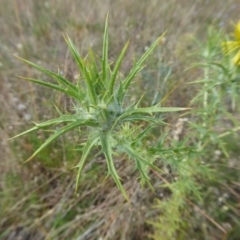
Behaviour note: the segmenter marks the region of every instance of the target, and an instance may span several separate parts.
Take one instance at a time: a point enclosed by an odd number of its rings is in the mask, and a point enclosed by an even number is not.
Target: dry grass
[[[187,55],[195,48],[191,36],[201,39],[206,39],[206,29],[210,25],[227,30],[231,26],[229,22],[239,20],[240,5],[238,0],[199,1],[181,0],[155,1],[134,0],[124,1],[72,1],[54,0],[50,1],[10,0],[1,0],[0,17],[0,136],[0,192],[0,234],[0,239],[40,239],[109,239],[134,240],[147,239],[147,234],[153,230],[146,222],[159,213],[151,207],[156,196],[150,190],[140,188],[132,167],[126,159],[120,158],[116,160],[120,174],[124,179],[124,186],[130,197],[130,205],[126,203],[112,181],[104,181],[106,169],[101,156],[94,159],[86,168],[78,196],[74,195],[75,172],[70,168],[79,158],[79,153],[70,151],[79,139],[74,135],[53,145],[31,163],[25,165],[21,163],[36,149],[44,135],[26,137],[21,140],[10,142],[6,139],[27,128],[30,121],[40,121],[56,115],[52,106],[48,103],[52,101],[62,110],[68,110],[69,103],[67,98],[18,79],[17,75],[29,77],[44,77],[12,57],[13,53],[43,65],[55,71],[59,68],[65,76],[74,81],[77,71],[67,50],[62,33],[67,33],[73,39],[82,55],[86,53],[89,45],[100,55],[105,16],[109,11],[110,58],[114,59],[129,38],[131,41],[130,48],[122,68],[123,73],[129,69],[132,58],[140,55],[148,45],[167,29],[166,42],[161,47],[161,56],[157,53],[149,60],[147,78],[142,77],[139,86],[131,91],[137,95],[144,87],[150,94],[146,96],[146,101],[151,101],[154,88],[160,88],[154,80],[159,77],[159,63],[163,67],[171,66],[173,71],[164,93],[174,90],[165,103],[172,106],[187,106],[194,93],[183,84],[194,79],[200,74],[196,71],[183,72],[189,62]],[[214,226],[211,230],[212,235],[204,239],[225,239]],[[227,186],[239,199],[239,183]],[[158,193],[157,198],[168,197],[168,193],[162,191]],[[156,187],[163,181],[153,175]],[[188,231],[191,240],[195,230],[193,229]],[[104,173],[99,177],[100,172]]]

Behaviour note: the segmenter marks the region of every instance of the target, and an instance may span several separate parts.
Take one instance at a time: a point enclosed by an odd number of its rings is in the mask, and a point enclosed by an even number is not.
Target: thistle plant
[[[54,127],[53,133],[26,161],[33,159],[38,153],[55,140],[61,136],[72,130],[76,131],[81,130],[87,131],[88,137],[82,148],[82,155],[80,160],[76,167],[78,170],[76,182],[76,191],[79,184],[81,173],[91,151],[95,148],[100,150],[104,155],[107,163],[108,171],[108,175],[111,175],[122,194],[127,200],[127,195],[123,187],[114,164],[114,156],[118,153],[126,153],[130,158],[135,160],[136,168],[140,174],[141,182],[151,184],[147,172],[149,166],[157,171],[158,169],[154,164],[154,157],[147,155],[145,150],[136,149],[137,144],[149,131],[153,126],[164,123],[154,115],[163,112],[169,112],[183,110],[183,108],[168,108],[162,107],[158,104],[148,107],[143,108],[139,107],[140,100],[134,103],[126,104],[126,99],[129,88],[135,77],[143,68],[143,64],[150,54],[158,44],[162,36],[157,39],[152,45],[133,66],[129,74],[122,80],[119,75],[119,70],[128,46],[128,42],[123,48],[115,64],[108,62],[108,17],[106,20],[103,41],[102,57],[97,57],[90,49],[87,57],[82,58],[68,35],[64,36],[70,51],[79,69],[79,78],[77,82],[73,83],[58,73],[55,73],[29,61],[19,58],[24,62],[53,78],[56,82],[55,84],[41,80],[31,78],[21,77],[23,79],[52,89],[64,93],[72,99],[73,114],[68,113],[64,114],[57,109],[60,117],[40,123],[35,123],[34,127],[16,136],[18,137],[31,132],[42,129],[44,130],[50,127]],[[140,121],[145,123],[146,129],[139,132],[139,125],[135,123]],[[54,126],[61,124],[61,127],[57,129]]]

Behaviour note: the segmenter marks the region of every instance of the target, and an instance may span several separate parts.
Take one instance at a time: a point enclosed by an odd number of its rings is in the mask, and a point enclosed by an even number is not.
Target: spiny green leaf
[[[87,68],[87,62],[82,59],[79,54],[75,46],[70,39],[66,34],[65,39],[70,50],[75,60],[79,67],[80,71],[83,76],[85,83],[86,83],[89,96],[90,100],[91,100],[91,104],[96,104],[96,95],[94,91],[93,84],[94,83],[91,78],[91,73],[89,68]]]
[[[48,145],[56,139],[62,135],[75,128],[82,126],[88,126],[93,124],[92,121],[85,121],[79,120],[71,123],[66,126],[63,127],[58,130],[56,130],[54,134],[51,136],[37,149],[32,156],[25,161],[26,162],[30,161],[34,156],[35,156]]]
[[[93,51],[91,50],[93,49],[89,49],[89,56],[90,58],[93,71],[92,71],[94,74],[95,78],[100,78],[99,73],[97,68],[97,64],[95,59],[95,55]]]
[[[102,80],[106,87],[109,83],[107,82],[108,80],[108,66],[109,68],[108,63],[108,15],[107,15],[105,23],[104,35],[103,40],[103,44],[102,61]]]
[[[148,165],[153,169],[159,172],[161,172],[161,170],[155,166],[155,165],[148,161],[144,158],[139,153],[134,150],[126,140],[121,139],[120,141],[119,139],[120,144],[119,146],[120,150],[124,151],[125,152],[131,157],[140,161],[146,165]]]
[[[124,91],[126,92],[134,77],[140,72],[143,67],[144,66],[142,66],[144,62],[152,52],[154,49],[159,43],[159,42],[164,35],[165,33],[157,39],[147,50],[139,60],[134,66],[131,71],[129,75],[124,81]]]
[[[26,134],[34,131],[38,129],[38,127],[36,126],[34,127],[32,127],[32,128],[17,135],[13,137],[8,139],[9,140],[19,137]]]
[[[121,118],[119,122],[122,123],[127,122],[142,121],[154,123],[159,124],[164,124],[164,125],[168,124],[163,121],[159,119],[149,116],[141,115],[137,114],[133,114],[130,116],[126,116],[128,117]]]
[[[26,134],[39,129],[48,127],[52,125],[56,125],[65,122],[72,122],[78,120],[79,120],[79,114],[74,114],[76,115],[62,115],[61,117],[53,119],[40,123],[34,123],[36,126],[15,136],[12,138],[9,139],[13,139]],[[84,121],[85,121],[85,119],[81,120]]]
[[[79,68],[80,72],[82,72],[84,68],[84,60],[81,58],[79,53],[75,46],[71,40],[68,35],[64,35],[65,40],[69,48],[71,53],[75,60]]]
[[[124,197],[128,200],[128,197],[120,181],[120,177],[119,177],[115,168],[112,156],[112,151],[110,143],[111,143],[110,134],[110,132],[109,131],[105,131],[100,134],[100,138],[102,147],[102,151],[104,154],[105,155],[108,167],[109,174],[112,176],[119,189],[122,193]]]
[[[136,165],[137,168],[141,175],[141,183],[143,187],[146,182],[150,188],[154,191],[154,189],[152,185],[148,176],[147,175],[146,170],[145,170],[143,165],[142,162],[138,161],[138,159],[135,159]]]
[[[93,81],[92,80],[95,89],[95,93],[98,95],[99,95],[104,92],[106,91],[106,89],[103,82],[102,81],[99,74],[97,67],[97,65],[94,54],[92,50],[93,49],[89,49],[89,55],[91,62],[91,69]]]
[[[97,103],[97,98],[96,93],[94,87],[94,83],[95,79],[93,79],[91,71],[87,68],[85,67],[82,72],[83,75],[86,83],[89,96],[90,100],[91,100],[91,104],[96,105]]]
[[[84,121],[87,119],[79,119],[79,114],[73,114],[71,115],[63,115],[58,118],[52,119],[49,120],[41,123],[35,123],[35,124],[38,128],[42,128],[47,127],[52,125],[56,125],[64,122],[73,122],[79,120],[77,121],[81,120],[79,121]]]
[[[76,193],[79,183],[79,181],[82,170],[88,155],[90,151],[93,147],[99,140],[99,136],[95,134],[92,134],[94,135],[90,136],[84,146],[82,151],[83,151],[81,159],[79,163],[76,167],[78,168],[78,172],[76,180],[76,187],[75,191]]]
[[[115,127],[120,122],[126,120],[124,119],[140,120],[147,121],[154,121],[154,119],[152,120],[148,116],[148,119],[146,116],[146,120],[144,120],[144,118],[146,114],[150,114],[164,112],[171,112],[178,111],[187,110],[187,108],[162,107],[158,107],[157,105],[155,106],[143,108],[132,108],[125,110],[123,114],[117,119],[116,120],[113,126]],[[141,119],[141,115],[143,116],[142,119]],[[129,117],[133,116],[132,117],[132,118]]]
[[[143,114],[147,113],[148,114],[164,112],[171,112],[187,110],[189,108],[172,107],[160,107],[156,105],[156,106],[141,108],[133,108],[126,110],[122,116],[126,115],[137,114]]]
[[[154,128],[156,125],[154,124],[152,124],[148,126],[139,134],[137,136],[133,141],[132,146],[135,146],[141,143],[142,139],[148,134],[150,130]]]
[[[170,130],[169,128],[164,131],[166,132],[161,132],[160,137],[158,141],[156,149],[161,150],[163,147],[165,140],[169,134]]]
[[[122,50],[118,58],[114,68],[113,71],[110,81],[109,89],[111,97],[113,95],[115,82],[120,67],[124,56],[128,47],[129,43],[128,41]]]
[[[64,85],[75,91],[77,91],[77,87],[70,82],[62,76],[51,71],[45,68],[31,62],[21,58],[17,56],[15,56],[19,59],[33,67],[48,75],[52,77]]]
[[[20,78],[31,82],[36,83],[43,86],[51,88],[64,93],[78,100],[80,100],[79,97],[80,97],[78,93],[76,91],[68,89],[69,88],[64,88],[61,86],[53,84],[39,80],[36,79],[23,77],[19,76]]]

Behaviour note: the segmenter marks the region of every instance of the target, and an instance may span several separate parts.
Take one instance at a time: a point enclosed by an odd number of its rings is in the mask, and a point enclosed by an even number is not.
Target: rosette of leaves
[[[72,130],[78,130],[83,127],[88,134],[88,138],[83,146],[81,159],[77,165],[78,171],[76,182],[76,191],[78,186],[81,173],[91,151],[95,148],[101,149],[101,151],[105,156],[108,169],[108,175],[111,175],[122,194],[127,200],[127,195],[122,185],[114,164],[114,154],[118,152],[125,152],[130,158],[135,160],[137,170],[139,171],[142,183],[147,183],[151,186],[147,173],[148,166],[157,169],[151,159],[144,158],[142,153],[135,149],[136,143],[142,139],[148,132],[149,127],[163,122],[155,117],[155,113],[168,112],[183,110],[183,108],[165,108],[158,105],[143,108],[138,107],[138,103],[127,105],[123,102],[135,76],[142,70],[144,62],[158,44],[162,36],[157,39],[148,49],[137,62],[134,63],[132,68],[128,75],[122,80],[119,79],[119,70],[128,46],[128,42],[123,48],[117,60],[114,65],[108,61],[108,19],[106,19],[103,42],[102,58],[97,57],[90,49],[86,58],[82,58],[75,46],[69,37],[65,34],[65,39],[71,53],[79,69],[80,79],[74,84],[60,74],[51,71],[29,61],[19,58],[24,62],[46,74],[54,79],[57,82],[54,84],[41,80],[30,78],[20,77],[23,79],[64,93],[72,99],[74,114],[63,114],[59,111],[60,117],[40,123],[35,123],[34,127],[14,137],[18,137],[37,130],[54,127],[53,133],[26,161],[33,159],[38,153],[48,145],[61,136]],[[137,121],[144,121],[149,126],[135,137],[130,137],[131,133],[140,128],[136,124]],[[62,124],[64,125],[56,130],[56,125]]]

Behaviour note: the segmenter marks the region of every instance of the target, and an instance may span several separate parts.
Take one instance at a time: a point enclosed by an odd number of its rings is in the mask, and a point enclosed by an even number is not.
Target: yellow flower
[[[223,50],[225,54],[229,54],[233,52],[237,52],[236,53],[232,60],[235,65],[239,65],[240,67],[240,21],[236,24],[234,33],[235,39],[235,41],[227,41],[222,43]]]

